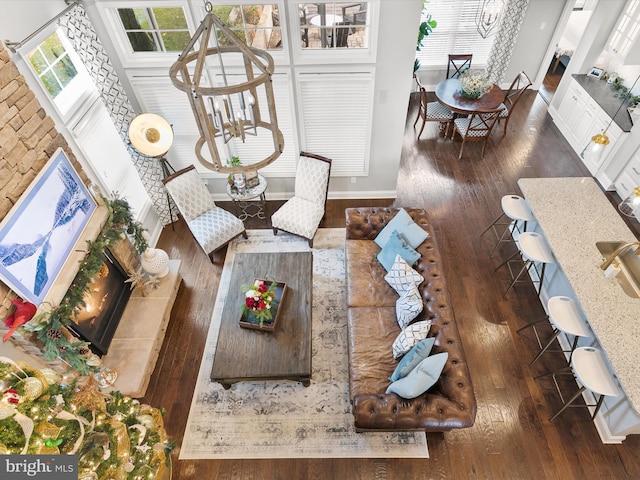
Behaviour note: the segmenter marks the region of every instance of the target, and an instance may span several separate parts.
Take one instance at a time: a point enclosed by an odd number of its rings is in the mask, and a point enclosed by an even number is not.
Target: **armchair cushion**
[[[242,233],[245,229],[243,222],[229,212],[219,207],[218,206],[187,222],[188,225],[194,237],[206,252],[211,252],[222,246],[232,238]]]
[[[272,216],[272,225],[287,232],[291,232],[306,238],[313,238],[322,218],[324,214],[324,204],[318,204],[296,196],[290,199],[277,210]]]

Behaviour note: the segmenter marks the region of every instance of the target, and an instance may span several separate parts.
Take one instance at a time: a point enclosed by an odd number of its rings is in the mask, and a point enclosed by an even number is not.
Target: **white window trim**
[[[347,60],[352,63],[375,63],[377,52],[377,45],[379,17],[379,4],[381,0],[368,0],[370,9],[368,31],[369,39],[367,48],[363,48],[351,49],[347,48],[307,49],[302,48],[298,35],[292,38],[291,47],[291,51],[293,58],[293,63],[297,65],[326,65],[339,63],[342,64]],[[299,19],[297,13],[299,4],[305,2],[293,0],[287,0],[288,13],[287,17],[289,22],[288,32],[300,32]]]
[[[97,90],[93,81],[69,40],[66,37],[63,30],[53,23],[49,28],[45,29],[39,35],[23,45],[20,49],[18,54],[22,59],[40,90],[54,108],[62,120],[67,123],[74,123],[79,120],[75,117],[84,115],[86,108],[93,103],[98,96]],[[28,58],[27,54],[35,49],[54,32],[57,32],[78,73],[74,79],[68,84],[58,96],[58,99],[52,97],[43,84]]]
[[[118,8],[150,8],[159,7],[164,8],[179,7],[183,8],[190,34],[194,34],[199,24],[194,23],[190,2],[183,0],[153,0],[153,2],[138,0],[129,2],[124,1],[108,2],[102,2],[98,4],[98,10],[103,22],[112,33],[111,38],[124,68],[164,66],[172,64],[177,58],[180,52],[134,52],[130,45],[118,14]]]
[[[305,76],[313,81],[312,76],[318,77],[324,75],[328,78],[335,78],[341,75],[352,75],[371,80],[368,90],[369,105],[364,106],[368,109],[365,128],[366,136],[364,143],[364,163],[361,169],[357,168],[342,170],[336,168],[332,168],[332,176],[337,177],[368,176],[369,172],[370,152],[373,123],[374,98],[375,86],[375,67],[359,66],[352,66],[348,70],[343,67],[325,68],[320,71],[316,69],[306,68],[297,69],[296,76],[297,104],[299,105],[298,120],[298,129],[301,146],[301,150],[309,150],[308,146],[305,144],[306,140],[305,120],[303,110],[303,103],[301,82],[307,81]],[[338,161],[334,157],[333,161]],[[321,154],[324,152],[317,152]]]

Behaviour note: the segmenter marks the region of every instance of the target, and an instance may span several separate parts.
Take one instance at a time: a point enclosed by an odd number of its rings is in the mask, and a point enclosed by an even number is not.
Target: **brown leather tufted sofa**
[[[398,295],[384,280],[385,271],[375,257],[381,249],[372,241],[397,212],[398,208],[348,208],[346,212],[346,233],[345,256],[347,287],[350,396],[356,431],[407,431],[411,430],[444,431],[473,425],[476,413],[476,402],[464,353],[451,304],[433,229],[425,210],[405,208],[414,221],[431,234],[417,249],[422,256],[414,268],[426,279],[419,287],[424,303],[424,310],[414,321],[431,319],[432,323],[429,335],[436,338],[432,353],[449,352],[448,361],[437,384],[421,396],[409,400],[385,392],[398,361],[393,359],[392,344],[401,329],[396,321],[395,306]]]

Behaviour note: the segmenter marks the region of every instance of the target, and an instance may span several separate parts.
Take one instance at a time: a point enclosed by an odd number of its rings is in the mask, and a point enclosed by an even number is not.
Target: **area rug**
[[[235,253],[310,251],[307,240],[280,232],[276,237],[270,230],[250,230],[247,239],[237,239],[230,244],[221,277],[210,327],[180,452],[178,459],[316,458],[429,458],[425,432],[355,433],[348,392],[346,288],[344,274],[344,229],[320,229],[314,238],[313,259],[313,317],[312,378],[310,387],[291,381],[238,382],[228,390],[209,379],[213,361],[221,317]]]

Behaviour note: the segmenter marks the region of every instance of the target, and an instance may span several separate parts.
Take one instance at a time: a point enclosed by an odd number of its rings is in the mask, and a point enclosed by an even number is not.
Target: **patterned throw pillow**
[[[427,337],[431,324],[431,320],[426,320],[411,324],[404,328],[396,338],[392,346],[393,356],[396,360],[406,353],[416,344]]]
[[[400,295],[417,286],[425,279],[409,265],[400,255],[396,255],[394,263],[392,267],[384,277],[388,284]]]
[[[448,352],[443,352],[428,357],[423,360],[405,377],[394,382],[387,388],[386,393],[395,393],[400,396],[407,399],[415,398],[425,392],[437,382],[446,363],[448,358]]]
[[[417,248],[430,235],[423,228],[416,224],[407,212],[402,207],[383,229],[379,232],[374,241],[380,248],[384,247],[394,230],[398,231],[412,248]]]
[[[422,298],[416,285],[411,290],[407,290],[396,302],[396,315],[398,323],[401,329],[403,329],[423,311],[423,305]]]
[[[422,340],[412,347],[410,351],[405,354],[390,377],[389,380],[393,382],[408,375],[420,362],[429,356],[435,342],[435,337],[429,337],[423,340]]]
[[[389,271],[392,267],[397,253],[410,265],[414,265],[419,260],[421,255],[407,243],[403,237],[398,232],[394,230],[389,239],[377,256],[378,261],[382,264],[386,271]]]

